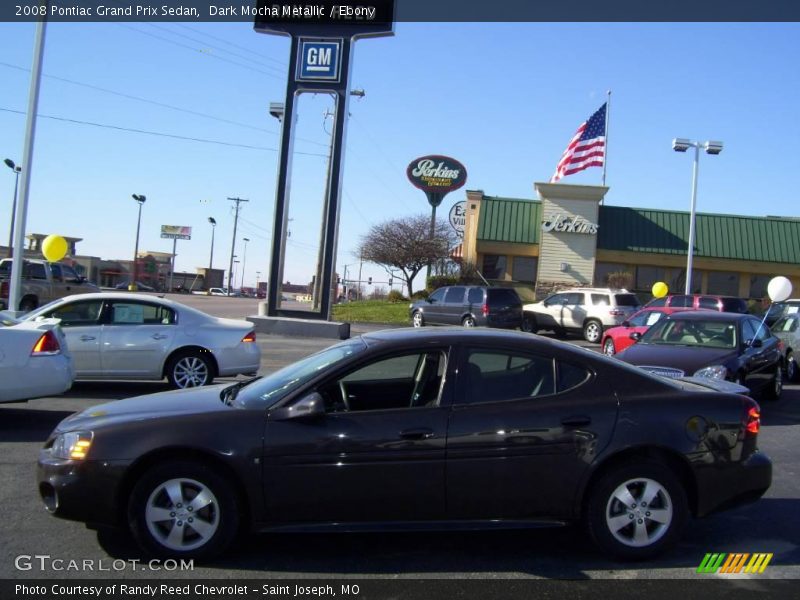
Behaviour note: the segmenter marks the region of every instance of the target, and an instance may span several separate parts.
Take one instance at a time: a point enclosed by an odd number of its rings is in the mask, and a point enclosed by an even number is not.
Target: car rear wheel
[[[413,327],[417,328],[422,327],[425,325],[423,314],[419,311],[413,313],[412,318],[412,323]]]
[[[218,554],[231,544],[239,529],[239,507],[231,483],[208,466],[188,461],[171,461],[159,465],[147,471],[134,487],[128,507],[129,526],[136,540],[144,550],[156,556],[207,558]]]
[[[603,353],[609,356],[613,356],[616,352],[613,339],[608,337],[603,344]]]
[[[213,366],[209,358],[205,354],[198,351],[191,351],[178,354],[171,359],[167,369],[167,376],[170,383],[173,387],[180,389],[208,385],[212,383],[214,377]]]
[[[27,297],[23,297],[19,304],[19,310],[22,312],[30,312],[38,307],[38,303],[35,297],[25,296]]]
[[[586,508],[586,522],[591,537],[601,549],[617,557],[630,560],[638,560],[652,557],[665,550],[677,540],[689,514],[685,491],[682,484],[672,471],[658,463],[642,462],[618,467],[605,474],[592,488]]]
[[[773,376],[764,392],[764,397],[769,400],[778,400],[782,392],[783,380],[783,372],[781,366],[777,364],[774,376]]]
[[[603,332],[603,328],[601,323],[593,318],[585,322],[583,329],[583,333],[585,340],[591,343],[599,343],[601,340]]]
[[[786,378],[786,382],[789,383],[796,381],[797,377],[797,366],[795,358],[792,351],[787,353],[785,361]]]
[[[521,330],[530,333],[534,333],[538,330],[535,316],[528,314],[524,314],[521,326]]]
[[[462,326],[467,327],[469,328],[476,327],[476,322],[474,317],[468,315],[462,319]]]

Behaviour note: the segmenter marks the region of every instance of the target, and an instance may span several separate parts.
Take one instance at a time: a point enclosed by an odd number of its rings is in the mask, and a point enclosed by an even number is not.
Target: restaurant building
[[[655,282],[666,282],[671,293],[683,293],[685,285],[690,212],[603,205],[602,201],[609,188],[599,186],[535,183],[538,199],[519,199],[488,196],[481,190],[466,191],[466,218],[463,243],[459,253],[463,261],[474,264],[490,282],[515,286],[526,299],[541,298],[554,290],[577,286],[607,287],[611,283],[624,282],[628,288],[646,298]],[[692,282],[692,292],[735,296],[755,300],[764,299],[769,279],[778,275],[789,277],[796,291],[792,296],[800,296],[800,219],[784,217],[756,217],[721,214],[697,213]]]

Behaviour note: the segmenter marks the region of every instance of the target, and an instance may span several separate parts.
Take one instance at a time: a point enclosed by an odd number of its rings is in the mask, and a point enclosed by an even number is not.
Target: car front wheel
[[[599,343],[601,340],[603,332],[602,324],[598,320],[591,319],[584,324],[583,333],[585,340],[591,343]]]
[[[785,360],[786,380],[789,384],[793,382],[797,379],[797,366],[795,358],[792,351],[788,352]]]
[[[617,467],[604,475],[591,490],[586,511],[586,520],[590,535],[601,549],[619,558],[634,560],[649,558],[665,550],[677,540],[689,514],[685,491],[679,479],[667,468],[658,463],[642,462]]]
[[[412,323],[413,327],[417,328],[425,326],[423,314],[419,311],[413,313],[412,319]]]
[[[211,384],[214,377],[213,370],[213,366],[206,352],[194,351],[179,353],[171,359],[167,368],[167,376],[170,383],[173,387],[180,389],[203,386]]]
[[[616,353],[613,339],[608,337],[603,344],[603,352],[605,355],[612,356]]]
[[[159,465],[147,471],[134,487],[128,507],[128,519],[130,528],[139,545],[147,552],[156,556],[207,558],[220,553],[231,544],[239,529],[239,507],[230,482],[205,465],[187,461],[171,461]]]

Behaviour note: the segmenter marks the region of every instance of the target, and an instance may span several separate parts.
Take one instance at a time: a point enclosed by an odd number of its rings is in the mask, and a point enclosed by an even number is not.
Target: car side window
[[[137,302],[122,302],[118,301],[113,303],[111,309],[110,324],[115,325],[135,325],[140,324],[159,325],[174,324],[176,319],[174,311],[167,307],[153,304]]]
[[[465,288],[463,287],[457,286],[448,288],[447,292],[445,296],[444,302],[448,304],[464,304]]]
[[[467,300],[468,304],[483,304],[484,300],[484,290],[481,288],[470,288],[468,291],[468,296]]]
[[[446,368],[446,354],[442,349],[391,356],[369,363],[326,385],[320,390],[328,412],[346,412],[427,407],[432,407],[438,405]]]
[[[693,297],[689,295],[676,295],[671,298],[670,305],[672,307],[693,307]]]
[[[700,308],[718,310],[719,308],[719,302],[717,298],[705,296],[699,298],[698,303],[698,307]]]
[[[770,339],[772,335],[769,328],[765,324],[761,325],[760,321],[754,320],[748,320],[754,328],[756,332],[756,338],[764,342]]]
[[[665,307],[667,303],[667,297],[661,297],[663,298],[659,298],[655,299],[648,303],[648,306],[655,307]]]
[[[632,316],[628,321],[628,325],[632,327],[636,327],[645,326],[645,325],[652,314],[655,314],[652,312],[641,312]]]
[[[606,294],[597,294],[593,293],[591,296],[591,301],[593,306],[609,306],[610,304],[609,296]]]
[[[589,379],[590,373],[585,368],[568,363],[561,362],[557,362],[557,370],[558,374],[557,383],[557,392],[561,393],[577,387]]]
[[[585,303],[584,294],[579,292],[575,293],[566,293],[566,304],[573,306],[583,306]]]
[[[61,327],[85,326],[89,326],[97,324],[100,318],[103,304],[102,300],[95,300],[91,301],[85,301],[73,302],[61,305],[46,314],[46,316],[61,319]]]
[[[57,263],[52,263],[50,267],[52,278],[57,281],[63,281],[63,276],[62,272],[61,265]]]
[[[431,302],[440,302],[443,300],[445,293],[448,288],[440,288],[429,295],[428,300]]]
[[[752,321],[748,319],[742,323],[742,332],[744,342],[752,341],[755,337],[755,327]]]
[[[79,278],[77,274],[74,269],[70,266],[66,265],[62,265],[62,277],[67,281],[77,281]]]
[[[552,358],[531,355],[513,351],[473,349],[469,351],[463,374],[464,379],[462,388],[464,395],[460,402],[470,404],[522,399],[553,394],[555,390],[554,363]]]

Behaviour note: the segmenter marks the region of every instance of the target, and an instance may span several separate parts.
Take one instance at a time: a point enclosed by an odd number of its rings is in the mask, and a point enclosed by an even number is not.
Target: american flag
[[[586,122],[582,123],[564,152],[550,181],[551,183],[556,182],[563,177],[576,173],[590,167],[600,167],[604,166],[606,133],[605,128],[607,103],[604,103]]]

